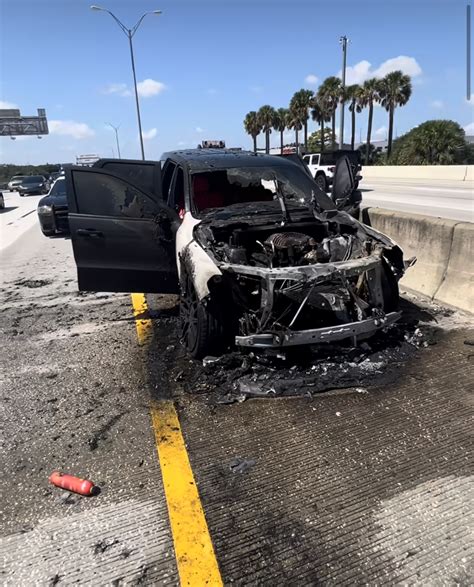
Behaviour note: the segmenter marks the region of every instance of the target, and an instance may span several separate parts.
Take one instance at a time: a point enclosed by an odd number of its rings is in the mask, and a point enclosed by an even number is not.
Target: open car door
[[[345,155],[337,159],[333,180],[331,198],[335,204],[338,210],[344,210],[356,218],[362,197],[361,192],[356,189],[356,184],[353,169],[349,157]]]
[[[158,196],[138,187],[113,171],[92,167],[73,167],[66,168],[66,188],[69,212],[69,224],[73,249],[78,273],[79,289],[85,291],[146,292],[161,293],[173,293],[178,291],[178,283],[175,250],[175,234],[179,224],[178,215],[165,204]]]

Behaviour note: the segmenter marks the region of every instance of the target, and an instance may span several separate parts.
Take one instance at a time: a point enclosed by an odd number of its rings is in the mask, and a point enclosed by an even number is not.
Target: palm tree
[[[276,116],[274,122],[274,129],[280,133],[280,149],[282,155],[283,153],[283,144],[284,140],[283,138],[283,134],[287,126],[288,114],[288,110],[285,108],[279,108],[276,112]]]
[[[324,152],[325,140],[325,123],[331,121],[331,114],[327,108],[324,102],[322,104],[318,97],[319,96],[315,96],[312,103],[311,117],[315,121],[320,124],[321,144],[321,152]]]
[[[257,114],[258,115],[258,119],[261,125],[262,129],[265,134],[265,151],[268,155],[270,148],[270,135],[274,122],[276,116],[276,112],[274,108],[269,105],[263,105],[259,110]]]
[[[366,152],[366,160],[365,164],[368,165],[369,161],[371,138],[373,115],[373,110],[374,104],[380,101],[379,91],[380,87],[380,79],[372,78],[366,81],[365,81],[361,89],[360,98],[360,103],[362,107],[369,107],[367,138],[366,145],[367,143]]]
[[[349,104],[349,110],[351,113],[351,150],[354,150],[355,139],[356,125],[356,112],[359,113],[362,111],[362,106],[360,101],[361,93],[361,89],[359,85],[355,84],[349,86],[345,88],[345,96],[346,100]]]
[[[389,112],[389,128],[388,135],[387,158],[389,158],[392,150],[393,128],[394,111],[397,106],[404,106],[408,101],[412,92],[411,76],[402,73],[402,71],[398,70],[388,73],[380,82],[379,92],[381,105]]]
[[[342,89],[341,86],[341,81],[338,77],[330,76],[323,81],[317,93],[318,101],[324,109],[326,111],[330,113],[332,124],[332,149],[335,150],[336,138],[336,110],[341,98]]]
[[[262,127],[258,118],[258,115],[256,111],[249,111],[244,120],[244,126],[246,133],[252,136],[253,142],[253,147],[255,154],[257,151],[257,138],[262,129]]]
[[[295,111],[299,112],[300,117],[300,121],[304,129],[304,143],[305,149],[307,149],[308,135],[308,120],[309,116],[308,112],[312,104],[313,96],[313,91],[305,89],[301,89],[294,94],[290,102],[290,107]]]
[[[287,126],[295,131],[296,152],[299,153],[299,131],[302,129],[301,114],[300,110],[296,107],[291,108],[291,105],[288,111]]]

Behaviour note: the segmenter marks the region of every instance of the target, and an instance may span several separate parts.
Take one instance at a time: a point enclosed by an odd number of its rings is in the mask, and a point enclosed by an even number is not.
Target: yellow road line
[[[180,426],[178,415],[171,400],[154,401],[151,407],[151,415],[167,504],[180,582],[182,586],[219,586],[223,584],[214,550]],[[132,301],[139,343],[144,346],[151,340],[152,330],[152,321],[143,317],[148,310],[144,294],[132,294]]]
[[[138,341],[140,345],[145,345],[151,340],[152,334],[152,321],[147,316],[148,309],[145,297],[143,293],[132,293],[131,295],[133,310],[135,321]]]

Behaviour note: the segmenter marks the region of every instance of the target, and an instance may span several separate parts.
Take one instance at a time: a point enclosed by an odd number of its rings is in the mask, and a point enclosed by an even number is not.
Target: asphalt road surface
[[[181,529],[171,524],[163,482],[166,465],[159,443],[168,443],[167,434],[155,435],[150,416],[152,402],[168,400],[176,406],[184,440],[222,579],[225,585],[410,584],[468,585],[473,583],[474,465],[471,419],[474,346],[474,329],[469,317],[410,298],[404,301],[403,325],[358,350],[332,349],[325,354],[273,359],[232,354],[206,366],[189,359],[178,342],[177,299],[171,296],[148,296],[149,310],[134,318],[128,294],[78,294],[70,240],[44,238],[35,224],[2,251],[0,394],[4,434],[2,442],[2,585],[67,584],[144,585],[177,584],[187,556],[176,556],[184,530],[196,528],[194,519],[181,519]],[[56,469],[92,479],[101,487],[101,494],[87,499],[48,485],[48,475]],[[181,473],[174,471],[170,482],[178,487],[171,517],[187,516],[187,504],[179,505]],[[152,339],[146,347],[138,345],[136,320],[152,325]],[[261,389],[260,399],[245,398],[250,385]],[[269,391],[277,383],[287,381],[279,398]],[[201,574],[210,561],[198,560]]]
[[[362,191],[363,199],[363,205],[380,207],[400,211],[444,218],[467,222],[474,222],[474,187],[472,182],[439,181],[431,180],[417,181],[413,180],[363,179],[360,186]]]

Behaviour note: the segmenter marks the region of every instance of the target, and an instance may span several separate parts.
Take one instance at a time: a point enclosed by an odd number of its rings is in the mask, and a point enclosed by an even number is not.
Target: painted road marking
[[[182,586],[223,586],[222,580],[212,542],[189,459],[176,410],[171,400],[154,401],[150,409],[163,482],[180,581]],[[153,329],[152,321],[147,317],[148,308],[144,294],[135,293],[131,295],[139,344],[144,346],[150,342]]]
[[[132,293],[131,295],[133,310],[135,321],[138,341],[140,345],[145,345],[150,342],[152,335],[152,323],[148,316],[148,308],[144,294],[138,293]]]

